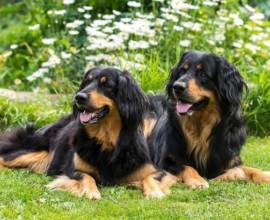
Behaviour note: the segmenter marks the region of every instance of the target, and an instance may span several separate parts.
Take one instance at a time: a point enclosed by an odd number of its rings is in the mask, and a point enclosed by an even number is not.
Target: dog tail
[[[48,166],[51,157],[49,151],[49,142],[45,136],[40,134],[33,126],[30,125],[25,128],[21,128],[15,129],[1,135],[0,136],[0,168],[28,168],[36,172],[45,172]]]

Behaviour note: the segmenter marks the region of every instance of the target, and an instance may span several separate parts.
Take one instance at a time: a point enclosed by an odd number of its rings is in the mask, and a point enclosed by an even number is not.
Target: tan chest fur
[[[122,126],[121,119],[118,111],[115,109],[116,110],[111,110],[109,114],[103,119],[98,124],[88,125],[86,129],[88,134],[90,138],[96,138],[98,142],[102,145],[102,149],[105,150],[110,150],[114,148],[116,146]]]
[[[210,105],[202,111],[194,112],[192,116],[185,115],[179,117],[180,123],[186,139],[187,141],[187,151],[188,155],[193,155],[197,166],[201,167],[205,167],[206,165],[209,154],[209,145],[210,137],[212,130],[216,124],[220,121],[220,115],[216,105]]]

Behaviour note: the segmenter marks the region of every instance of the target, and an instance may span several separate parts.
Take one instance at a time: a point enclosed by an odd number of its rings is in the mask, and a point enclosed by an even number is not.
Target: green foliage
[[[266,83],[262,84],[259,84],[249,92],[245,101],[245,113],[250,134],[259,135],[269,135],[270,133],[270,116],[269,112],[270,106],[270,83],[266,84]]]
[[[39,0],[35,1],[27,0],[19,1],[5,1],[0,3],[0,86],[18,90],[31,90],[58,93],[72,93],[78,84],[86,67],[91,67],[95,65],[111,65],[130,70],[146,92],[153,91],[163,91],[169,72],[178,60],[181,53],[186,50],[202,50],[216,53],[225,56],[236,65],[247,82],[250,88],[249,92],[244,100],[244,105],[250,132],[254,134],[269,135],[270,116],[267,112],[270,104],[269,92],[270,76],[270,23],[258,9],[248,6],[245,1],[224,0],[219,4],[208,5],[212,1],[200,0],[188,1],[184,4],[177,0],[166,0],[162,1],[146,0],[137,1],[138,7],[125,0],[106,1],[88,0],[76,1],[72,4],[66,5],[63,0]],[[54,42],[43,43],[48,38]]]
[[[24,126],[27,124],[33,124],[39,127],[57,120],[62,116],[70,111],[70,107],[68,103],[65,99],[52,103],[42,97],[37,97],[36,102],[16,102],[0,97],[0,130],[6,128],[10,126],[14,127],[19,126]]]

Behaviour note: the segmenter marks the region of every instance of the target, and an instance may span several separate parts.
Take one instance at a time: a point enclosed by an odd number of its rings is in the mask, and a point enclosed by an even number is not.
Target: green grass
[[[0,219],[90,219],[210,219],[270,219],[269,215],[270,211],[270,185],[258,185],[251,183],[240,182],[228,183],[221,183],[214,181],[210,181],[210,188],[205,190],[190,190],[180,184],[174,187],[171,194],[164,199],[158,200],[146,200],[140,191],[126,188],[126,187],[101,187],[102,199],[98,201],[90,201],[84,198],[77,198],[67,193],[49,191],[44,186],[52,179],[40,174],[35,174],[25,171],[4,170],[0,172]],[[260,138],[250,137],[243,151],[243,157],[245,164],[256,167],[270,170],[270,137],[264,138]]]

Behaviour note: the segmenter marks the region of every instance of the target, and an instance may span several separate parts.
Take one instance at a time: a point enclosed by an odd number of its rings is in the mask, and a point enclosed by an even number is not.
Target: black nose
[[[88,99],[88,95],[85,93],[80,92],[78,93],[77,93],[75,97],[75,101],[79,104],[86,104]]]
[[[173,89],[177,94],[182,92],[186,89],[187,85],[186,83],[181,81],[179,83],[178,81],[173,84]]]

